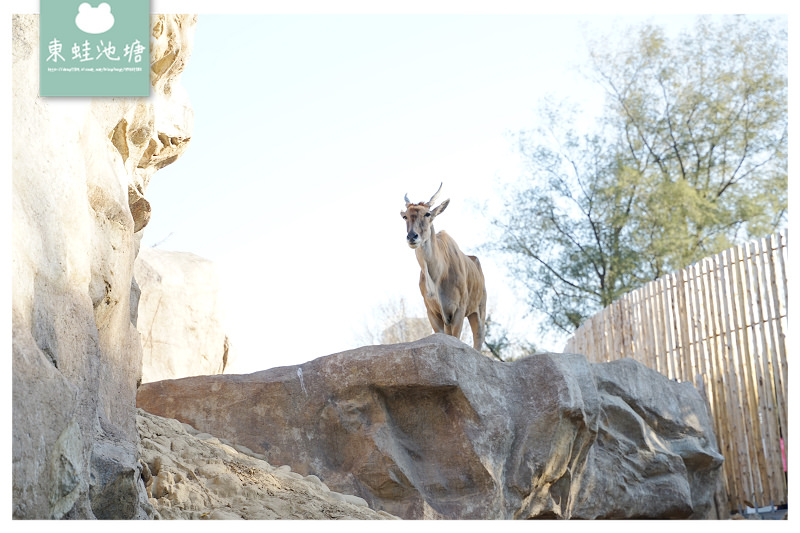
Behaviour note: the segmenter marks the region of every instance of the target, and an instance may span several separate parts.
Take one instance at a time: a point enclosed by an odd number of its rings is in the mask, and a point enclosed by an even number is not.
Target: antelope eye
[[[405,220],[407,220],[407,216],[405,215],[404,214],[402,218]]]
[[[431,214],[432,213],[428,212],[423,216],[428,217],[432,216],[431,215]]]

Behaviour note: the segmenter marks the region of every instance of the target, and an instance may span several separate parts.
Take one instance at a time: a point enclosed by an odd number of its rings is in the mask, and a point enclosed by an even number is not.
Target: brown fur
[[[443,231],[436,233],[433,227],[433,220],[449,205],[449,199],[431,210],[431,202],[407,203],[406,208],[400,215],[406,220],[408,244],[415,250],[421,271],[419,284],[431,325],[435,332],[442,332],[460,338],[464,317],[468,318],[473,335],[473,347],[480,352],[485,336],[485,318],[487,297],[483,273],[477,257],[465,255],[459,248],[455,240]]]

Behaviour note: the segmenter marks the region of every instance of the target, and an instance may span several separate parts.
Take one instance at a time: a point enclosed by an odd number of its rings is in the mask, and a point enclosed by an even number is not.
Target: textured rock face
[[[191,253],[165,251],[143,248],[137,257],[134,268],[135,278],[140,290],[136,325],[141,335],[143,351],[142,383],[198,375],[222,374],[229,361],[229,343],[224,329],[217,274],[213,263]]]
[[[146,518],[149,506],[142,505],[135,416],[135,391],[141,368],[141,345],[130,315],[133,264],[138,245],[136,233],[149,221],[149,207],[142,194],[153,172],[174,159],[186,148],[192,125],[192,112],[177,80],[191,49],[194,17],[161,15],[152,17],[151,62],[152,97],[148,98],[38,98],[38,15],[14,15],[12,22],[12,337],[13,369],[12,512],[14,518]]]
[[[140,448],[148,497],[158,519],[390,519],[397,517],[369,509],[364,499],[331,491],[327,486],[314,476],[302,476],[294,472],[287,466],[274,467],[264,460],[264,456],[242,447],[235,448],[206,433],[202,433],[175,420],[162,418],[140,411],[137,420],[141,437]]]
[[[147,411],[181,421],[265,455],[271,464],[286,464],[300,474],[319,476],[331,489],[364,497],[371,507],[405,518],[456,518],[469,519],[555,517],[566,518],[714,518],[714,496],[722,462],[703,400],[691,384],[677,384],[631,360],[591,366],[582,355],[541,354],[511,363],[494,362],[449,336],[438,334],[410,344],[368,347],[324,357],[299,366],[277,368],[248,375],[205,376],[145,384],[138,390],[137,405]]]

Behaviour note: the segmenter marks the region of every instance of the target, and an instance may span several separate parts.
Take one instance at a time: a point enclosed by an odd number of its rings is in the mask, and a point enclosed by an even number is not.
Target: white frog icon
[[[96,8],[92,7],[89,3],[85,2],[79,5],[79,12],[75,19],[75,23],[78,28],[85,33],[96,34],[104,33],[113,27],[115,20],[109,4],[104,2],[99,4]]]

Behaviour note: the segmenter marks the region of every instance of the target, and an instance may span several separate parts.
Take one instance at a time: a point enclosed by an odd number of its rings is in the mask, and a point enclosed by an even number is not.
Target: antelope
[[[465,255],[460,249],[454,239],[444,231],[436,233],[433,226],[434,219],[444,211],[451,200],[445,200],[437,207],[431,208],[442,188],[442,184],[428,202],[412,203],[405,194],[406,211],[401,211],[402,218],[406,221],[407,243],[414,250],[421,269],[419,284],[429,320],[434,332],[448,334],[460,339],[464,317],[468,318],[473,335],[473,347],[480,352],[485,336],[485,319],[487,296],[484,277],[478,257]]]

